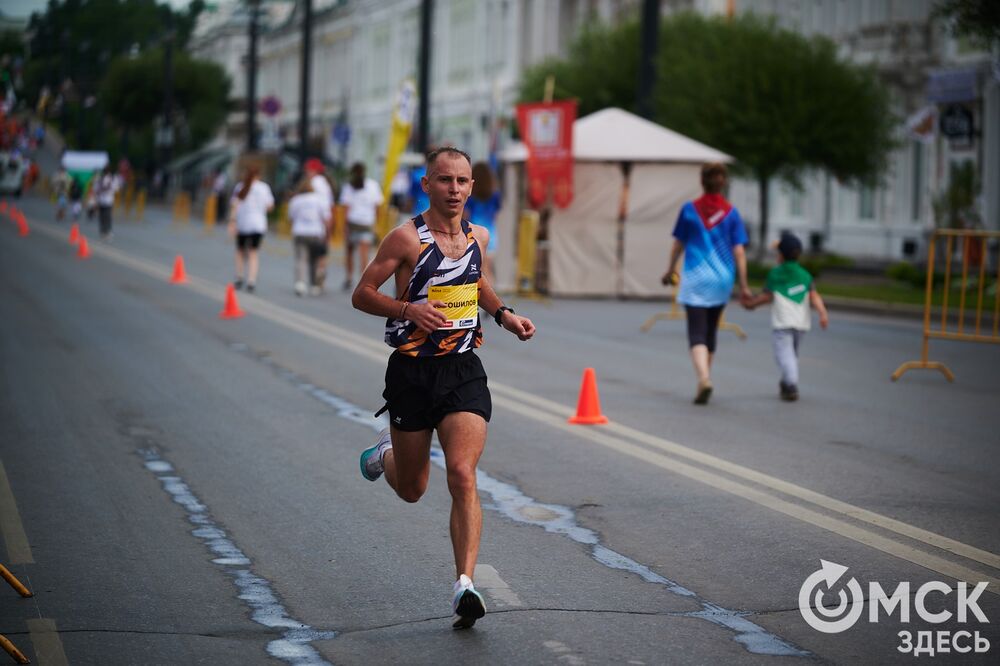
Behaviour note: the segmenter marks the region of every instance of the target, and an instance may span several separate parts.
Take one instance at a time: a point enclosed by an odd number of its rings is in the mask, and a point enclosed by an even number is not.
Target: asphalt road
[[[0,494],[3,562],[36,596],[23,600],[11,589],[0,597],[0,631],[38,664],[443,664],[693,664],[796,662],[866,663],[909,662],[899,632],[942,632],[964,648],[964,629],[990,642],[989,651],[937,653],[935,661],[996,663],[1000,638],[1000,469],[997,464],[1000,347],[934,341],[931,356],[950,365],[957,382],[924,370],[890,382],[891,371],[920,352],[919,323],[833,311],[830,330],[810,332],[802,349],[801,401],[779,402],[766,311],[727,310],[749,339],[722,332],[711,405],[696,408],[682,321],[663,321],[644,334],[639,326],[663,304],[580,300],[507,300],[539,326],[537,338],[524,344],[487,322],[482,354],[495,404],[479,481],[486,521],[476,579],[491,612],[470,631],[451,631],[449,599],[454,574],[448,531],[449,498],[440,466],[433,468],[428,495],[412,506],[358,475],[357,454],[375,439],[387,348],[381,341],[383,321],[352,310],[345,291],[297,299],[292,290],[290,241],[267,237],[257,295],[239,295],[246,318],[219,320],[225,282],[232,277],[232,252],[223,232],[170,224],[164,213],[151,208],[144,223],[117,221],[113,244],[96,241],[96,224],[82,224],[95,254],[79,260],[46,201],[22,200],[32,233],[22,238],[7,217],[0,219]],[[595,368],[607,426],[568,426],[585,367]],[[870,622],[871,582],[890,593],[906,581],[909,623],[896,614]],[[831,617],[852,625],[839,633],[822,633],[805,622],[799,591],[819,591]],[[957,598],[982,580],[992,583],[973,603],[990,620],[953,616],[939,624],[916,611],[958,610]],[[175,255],[183,254],[191,281],[183,286],[166,281]],[[821,559],[849,568],[820,585]]]

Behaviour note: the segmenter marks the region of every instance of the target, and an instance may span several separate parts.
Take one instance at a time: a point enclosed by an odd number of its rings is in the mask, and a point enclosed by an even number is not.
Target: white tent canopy
[[[69,171],[93,171],[102,169],[108,164],[109,160],[108,154],[103,151],[65,151],[62,156],[61,165]]]
[[[613,296],[662,297],[668,293],[658,280],[666,268],[671,242],[670,235],[682,205],[700,195],[700,167],[707,162],[730,162],[734,160],[726,154],[621,109],[609,108],[578,119],[573,126],[574,200],[567,209],[552,208],[548,223],[547,261],[549,294],[560,296]],[[514,282],[505,278],[512,273],[516,264],[515,230],[519,203],[515,184],[519,169],[514,163],[523,161],[527,152],[522,144],[512,144],[502,155],[508,165],[505,205],[497,222],[501,250],[497,258],[497,271],[501,288],[512,288]],[[627,194],[627,214],[620,220],[622,197]],[[627,181],[622,164],[632,165]]]
[[[611,161],[692,163],[731,162],[732,158],[728,155],[655,123],[618,108],[608,108],[578,119],[573,126],[574,159],[578,161]]]

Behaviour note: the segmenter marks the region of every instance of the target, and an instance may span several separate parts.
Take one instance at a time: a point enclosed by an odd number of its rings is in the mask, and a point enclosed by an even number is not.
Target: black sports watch
[[[502,316],[505,311],[515,314],[515,312],[512,308],[505,306],[501,306],[496,312],[494,316],[495,321],[498,326],[502,326]]]

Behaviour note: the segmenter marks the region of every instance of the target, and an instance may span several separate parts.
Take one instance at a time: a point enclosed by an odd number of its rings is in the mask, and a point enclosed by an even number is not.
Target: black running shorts
[[[236,247],[241,250],[250,249],[259,249],[263,237],[263,233],[239,233],[236,238]]]
[[[718,326],[724,306],[701,307],[686,305],[688,338],[689,338],[689,348],[698,345],[706,345],[710,353],[714,353],[716,348]]]
[[[386,371],[384,396],[392,427],[406,432],[434,429],[447,414],[458,412],[469,412],[481,415],[487,422],[491,419],[492,403],[485,372],[478,356],[470,352],[435,357],[412,357],[396,352],[390,356]]]

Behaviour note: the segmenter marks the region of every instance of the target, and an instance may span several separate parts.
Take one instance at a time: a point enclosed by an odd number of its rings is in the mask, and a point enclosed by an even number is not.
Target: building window
[[[875,191],[873,187],[869,185],[863,185],[858,190],[858,204],[859,202],[858,215],[861,220],[875,220]]]
[[[382,23],[373,29],[371,42],[372,46],[371,57],[370,86],[370,96],[374,98],[382,98],[389,94],[389,80],[390,31],[388,23]]]
[[[476,5],[470,0],[454,0],[450,14],[450,31],[449,35],[451,56],[449,70],[449,80],[453,83],[463,82],[471,78],[476,52],[474,39],[475,35],[475,20]]]
[[[924,183],[924,145],[919,142],[913,142],[911,164],[912,168],[911,203],[911,219],[915,221],[920,220],[922,211]]]
[[[508,28],[508,5],[507,0],[500,2],[492,2],[487,6],[488,28],[485,36],[488,41],[487,71],[491,74],[503,69],[506,63]]]
[[[787,192],[789,215],[790,217],[799,218],[803,216],[804,198],[804,192],[800,189],[793,186],[787,187]]]

